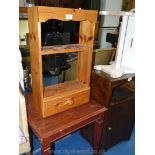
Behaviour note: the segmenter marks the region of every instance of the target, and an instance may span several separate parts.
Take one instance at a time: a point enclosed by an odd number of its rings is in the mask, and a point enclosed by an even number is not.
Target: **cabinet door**
[[[104,124],[105,122],[103,134],[103,138],[102,145],[104,149],[107,149],[114,145],[123,140],[125,140],[129,139],[134,125],[134,98],[133,100],[129,100],[123,103],[118,104],[113,106],[114,107],[109,108],[107,112],[106,111],[105,119]]]

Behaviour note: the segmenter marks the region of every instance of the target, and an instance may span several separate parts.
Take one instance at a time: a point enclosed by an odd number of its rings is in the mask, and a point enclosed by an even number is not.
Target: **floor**
[[[69,135],[57,141],[56,140],[55,147],[55,155],[92,155],[92,148],[86,140],[81,137],[79,131],[78,131],[71,134]],[[124,141],[114,146],[102,154],[107,155],[135,155],[135,130],[134,128],[131,136],[129,141]],[[41,151],[40,147],[40,143],[38,139],[33,134],[33,145],[34,149],[33,151],[33,155],[41,155],[40,151]]]

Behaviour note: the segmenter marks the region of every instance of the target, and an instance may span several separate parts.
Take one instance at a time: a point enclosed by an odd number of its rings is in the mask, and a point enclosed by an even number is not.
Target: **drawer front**
[[[43,117],[45,117],[61,112],[72,108],[88,102],[90,97],[90,88],[87,88],[87,89],[77,92],[73,94],[65,95],[65,97],[61,96],[56,98],[52,98],[48,101],[44,101],[43,104]]]

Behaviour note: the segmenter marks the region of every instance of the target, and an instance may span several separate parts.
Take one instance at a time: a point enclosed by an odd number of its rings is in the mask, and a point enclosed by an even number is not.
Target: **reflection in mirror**
[[[71,53],[67,53],[57,54],[53,54],[46,56],[42,56],[43,68],[43,83],[44,87],[47,86],[55,84],[62,83],[68,81],[76,80],[77,70],[77,55],[79,55],[75,52]]]
[[[76,73],[77,53],[75,52],[73,53],[66,53],[56,54],[44,55],[42,56],[43,70],[43,82],[44,86],[60,83],[67,81],[75,80],[76,78]],[[79,29],[79,22],[71,21],[63,21],[51,19],[43,23],[41,23],[41,39],[42,43],[41,43],[43,47],[47,46],[58,45],[75,44],[79,44],[79,35],[78,37]]]

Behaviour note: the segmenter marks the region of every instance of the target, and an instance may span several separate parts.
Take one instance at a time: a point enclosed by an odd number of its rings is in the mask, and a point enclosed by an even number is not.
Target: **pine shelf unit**
[[[66,53],[73,52],[88,51],[90,49],[92,49],[87,46],[78,44],[69,44],[67,45],[62,45],[48,46],[43,46],[42,49],[42,55],[54,54],[59,53]]]
[[[43,118],[63,111],[80,105],[88,102],[90,97],[90,80],[92,57],[95,26],[97,19],[97,11],[91,10],[87,10],[66,8],[50,7],[39,6],[35,6],[28,8],[29,37],[30,47],[31,68],[32,78],[32,85],[33,103],[35,108]],[[77,75],[76,80],[62,83],[45,87],[43,85],[42,62],[42,56],[45,55],[61,53],[67,53],[69,52],[78,52]],[[41,46],[41,23],[46,21],[49,19],[55,19],[63,21],[67,21],[71,20],[80,22],[79,35],[79,43],[77,44],[60,45],[50,46]]]

